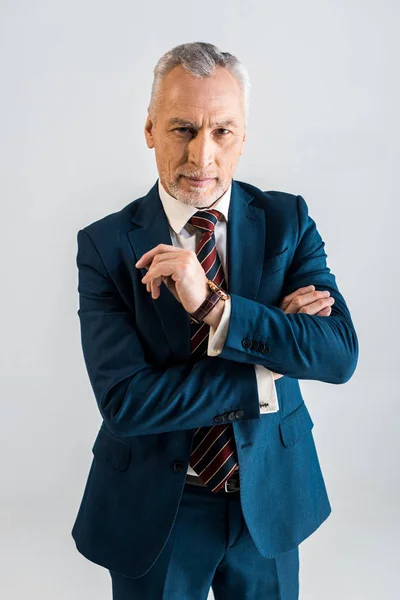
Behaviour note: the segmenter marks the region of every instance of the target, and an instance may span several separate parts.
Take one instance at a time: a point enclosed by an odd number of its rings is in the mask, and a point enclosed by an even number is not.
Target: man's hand
[[[305,313],[307,314],[321,316],[329,316],[331,313],[331,306],[334,302],[334,298],[330,297],[330,291],[315,291],[315,285],[310,285],[296,290],[283,298],[279,307],[287,314]]]
[[[321,316],[329,316],[331,313],[331,307],[334,302],[334,298],[330,297],[330,291],[315,291],[315,285],[311,285],[299,289],[284,297],[278,307],[287,314],[305,313],[307,314]],[[273,372],[272,372],[274,380],[283,377],[283,375]]]
[[[141,281],[146,284],[147,291],[151,292],[153,298],[157,299],[160,294],[160,287],[164,281],[168,289],[183,306],[188,313],[192,313],[196,311],[209,294],[205,272],[194,251],[160,243],[141,257],[135,265],[138,268],[148,267],[148,271]]]

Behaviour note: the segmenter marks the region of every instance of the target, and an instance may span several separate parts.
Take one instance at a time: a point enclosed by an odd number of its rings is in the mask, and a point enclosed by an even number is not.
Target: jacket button
[[[251,347],[251,341],[247,339],[243,339],[242,342],[242,346],[247,349]]]
[[[267,354],[271,352],[271,347],[267,345],[266,345],[264,349],[260,351],[264,354]]]
[[[244,412],[243,410],[240,410],[236,411],[236,418],[239,419],[243,417],[244,416]]]
[[[266,352],[265,351],[265,345],[261,342],[259,342],[258,347],[258,351],[262,353]]]
[[[218,423],[222,423],[224,420],[223,416],[216,416],[214,419],[215,422]]]
[[[251,348],[256,351],[259,349],[259,343],[257,341],[253,340],[252,340],[251,344]]]
[[[181,462],[175,462],[173,466],[175,471],[178,472],[182,472],[184,468],[184,464]]]
[[[231,420],[231,421],[235,419],[236,417],[236,411],[232,411],[234,412],[230,412],[228,416],[229,420]]]

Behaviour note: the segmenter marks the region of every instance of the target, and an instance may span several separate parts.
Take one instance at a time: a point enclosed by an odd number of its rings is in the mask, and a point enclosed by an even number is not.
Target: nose
[[[204,169],[206,168],[214,162],[214,142],[207,134],[198,132],[194,138],[189,142],[188,149],[188,162],[199,168]]]

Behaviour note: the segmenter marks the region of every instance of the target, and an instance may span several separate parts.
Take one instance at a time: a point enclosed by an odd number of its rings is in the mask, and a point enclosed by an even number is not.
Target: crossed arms
[[[228,332],[221,354],[217,357],[206,357],[195,363],[180,364],[161,369],[148,362],[135,325],[135,315],[127,308],[105,266],[89,231],[85,229],[78,232],[79,307],[82,347],[88,374],[100,412],[109,430],[121,437],[190,429],[214,424],[215,415],[242,408],[246,419],[260,418],[256,379],[253,364],[262,364],[272,371],[298,379],[313,379],[336,384],[345,382],[353,375],[358,359],[358,340],[347,305],[336,284],[335,278],[327,266],[324,245],[302,197],[298,195],[299,233],[295,255],[286,277],[282,297],[308,284],[314,284],[316,290],[328,290],[334,299],[331,316],[326,317],[301,313],[287,314],[276,306],[264,305],[231,293],[231,312]],[[244,347],[244,339],[259,340],[271,347],[270,353],[263,353]]]

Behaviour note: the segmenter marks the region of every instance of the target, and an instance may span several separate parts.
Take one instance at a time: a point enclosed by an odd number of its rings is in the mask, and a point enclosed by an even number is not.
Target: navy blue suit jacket
[[[197,427],[213,425],[232,411],[239,411],[233,425],[240,467],[242,510],[252,538],[262,556],[269,558],[294,547],[312,533],[328,516],[331,510],[312,434],[313,423],[301,393],[298,379],[312,379],[335,384],[345,383],[353,375],[358,359],[358,341],[349,310],[326,263],[324,244],[302,196],[275,191],[265,192],[247,183],[233,180],[227,232],[227,250],[231,315],[225,346],[218,357],[206,357],[194,363],[190,358],[189,315],[164,285],[160,297],[154,301],[140,280],[147,270],[135,268],[136,261],[148,250],[161,243],[172,245],[168,222],[155,184],[146,196],[78,231],[79,311],[83,352],[90,381],[103,421],[93,445],[93,459],[80,507],[72,531],[78,550],[91,561],[131,577],[140,577],[151,568],[167,541],[176,516],[183,491],[194,431]],[[329,290],[335,300],[330,317],[284,313],[278,306],[284,295],[312,283],[317,290]],[[254,363],[285,375],[275,382],[280,408],[279,412],[260,415]]]

